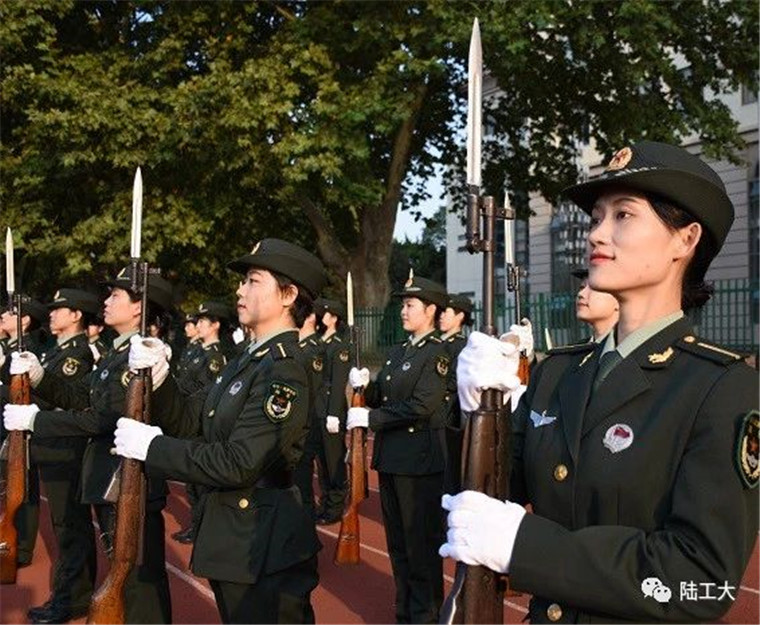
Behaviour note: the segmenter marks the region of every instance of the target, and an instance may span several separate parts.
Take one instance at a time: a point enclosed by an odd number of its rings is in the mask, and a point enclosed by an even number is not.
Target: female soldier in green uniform
[[[77,383],[70,383],[63,377],[44,371],[38,360],[26,351],[14,358],[15,373],[29,372],[33,392],[63,410],[41,410],[36,406],[6,406],[4,421],[7,429],[31,430],[34,437],[72,436],[89,438],[82,464],[82,502],[96,506],[102,531],[107,531],[104,526],[112,522],[112,506],[105,495],[119,462],[118,457],[110,454],[117,419],[125,413],[127,389],[131,375],[128,363],[128,350],[131,338],[137,334],[140,322],[140,297],[131,290],[132,282],[128,266],[109,283],[111,290],[104,307],[104,322],[119,334],[112,347],[89,377]],[[126,622],[131,623],[170,623],[172,615],[164,552],[164,522],[162,511],[166,502],[167,489],[163,480],[149,480],[144,530],[145,557],[142,565],[133,569],[126,583]],[[171,285],[156,275],[150,275],[148,292],[148,318],[158,322],[172,306]],[[154,374],[154,401],[161,401],[161,394],[167,391],[162,382],[167,378],[169,366],[164,353],[161,371]],[[154,421],[169,431],[181,434],[189,433],[186,423],[164,419],[159,415],[153,415]]]
[[[398,623],[436,623],[443,590],[442,562],[436,551],[443,535],[443,518],[438,505],[443,491],[445,398],[449,359],[435,327],[438,312],[446,303],[446,290],[435,282],[414,276],[408,280],[399,295],[403,298],[401,314],[404,329],[411,334],[408,341],[392,349],[374,384],[367,386],[366,398],[367,408],[350,408],[346,428],[369,426],[375,433],[372,468],[378,471],[383,518],[396,588],[396,618]],[[349,375],[350,385],[355,388],[369,384],[369,371],[353,368]]]
[[[618,151],[601,177],[569,189],[566,194],[592,216],[588,245],[590,287],[613,294],[620,304],[620,321],[604,341],[554,350],[535,372],[515,414],[511,501],[502,502],[471,491],[443,500],[450,513],[448,539],[440,554],[508,573],[513,588],[534,594],[530,607],[530,622],[714,622],[728,609],[737,592],[758,532],[757,376],[738,355],[697,336],[683,313],[704,303],[710,295],[702,280],[711,260],[720,249],[733,222],[733,208],[720,178],[701,160],[678,147],[648,141]],[[496,387],[514,389],[515,348],[480,334],[480,347],[460,353],[459,388],[464,410],[474,409],[489,372],[504,372]],[[527,515],[521,504],[530,502],[534,513]]]
[[[197,483],[207,487],[192,557],[193,573],[209,578],[223,623],[296,623],[315,622],[309,595],[318,583],[316,554],[320,547],[312,519],[303,507],[298,487],[293,484],[292,472],[301,455],[308,425],[309,395],[307,373],[298,359],[298,327],[312,310],[313,298],[321,289],[326,278],[320,260],[296,245],[276,239],[263,239],[249,253],[228,266],[244,276],[237,293],[239,323],[251,328],[257,339],[240,357],[231,361],[211,389],[202,408],[203,439],[183,440],[162,435],[162,429],[121,418],[114,442],[119,455],[143,460],[148,476]],[[130,360],[133,367],[141,368],[159,363],[164,347],[160,341],[146,339],[133,345]],[[185,410],[179,392],[172,401],[154,403],[155,414]]]

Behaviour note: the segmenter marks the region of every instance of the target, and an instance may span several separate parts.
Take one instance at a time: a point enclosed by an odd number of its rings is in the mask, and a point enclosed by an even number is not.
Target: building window
[[[752,104],[758,102],[758,95],[757,91],[753,91],[750,87],[746,85],[742,85],[741,90],[741,105],[747,105]]]
[[[571,292],[575,287],[571,280],[571,271],[580,267],[586,267],[586,240],[589,228],[590,218],[582,209],[570,202],[563,202],[554,209],[550,226],[551,234],[552,289],[553,293]]]

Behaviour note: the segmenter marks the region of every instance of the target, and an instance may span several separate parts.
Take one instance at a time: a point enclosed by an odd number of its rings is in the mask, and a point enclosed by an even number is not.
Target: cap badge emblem
[[[633,155],[632,151],[628,146],[618,151],[612,158],[608,164],[605,171],[616,171],[625,168],[631,160]]]

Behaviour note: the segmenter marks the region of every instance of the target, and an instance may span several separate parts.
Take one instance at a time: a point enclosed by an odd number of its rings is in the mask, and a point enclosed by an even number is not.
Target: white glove
[[[517,342],[518,351],[524,351],[528,359],[532,359],[534,352],[534,340],[532,326],[531,322],[527,318],[523,318],[520,324],[511,324],[509,333],[504,334],[500,336],[500,340],[507,341]],[[510,335],[517,340],[510,339]]]
[[[482,565],[496,572],[508,573],[516,536],[526,510],[520,505],[507,501],[503,502],[476,491],[465,491],[455,496],[444,494],[442,498],[442,507],[449,511],[447,541],[439,548],[439,555],[452,558],[470,565]]]
[[[348,409],[347,418],[346,429],[350,430],[356,427],[368,427],[369,419],[369,409],[362,407],[352,407]]]
[[[232,338],[234,342],[236,345],[240,343],[245,340],[245,334],[241,327],[237,327],[232,334]]]
[[[326,427],[328,433],[335,434],[339,433],[340,423],[338,417],[332,416],[327,416],[326,421]]]
[[[361,369],[354,367],[352,367],[349,373],[349,383],[352,388],[365,388],[368,386],[370,379],[370,372],[366,367]]]
[[[170,348],[158,338],[143,338],[138,335],[133,335],[130,339],[130,348],[128,360],[130,370],[136,372],[141,369],[145,369],[150,368],[154,390],[159,388],[169,374],[169,360],[171,352]]]
[[[35,416],[40,410],[36,404],[26,405],[8,404],[5,405],[3,422],[6,430],[33,430],[33,421]]]
[[[511,409],[513,413],[516,410],[520,399],[524,393],[527,389],[527,386],[521,384],[517,389],[513,390],[510,396],[511,402]]]
[[[131,458],[143,461],[146,459],[149,447],[154,438],[163,435],[161,428],[156,426],[151,426],[137,421],[133,419],[123,417],[118,419],[114,439],[115,449],[117,454],[126,458]]]
[[[476,411],[480,404],[481,393],[485,389],[503,390],[505,402],[510,393],[521,386],[517,374],[519,363],[519,353],[514,344],[496,339],[480,332],[471,332],[467,344],[457,357],[457,379],[458,393],[462,410],[468,412]]]
[[[35,388],[44,376],[44,370],[37,357],[33,352],[25,351],[20,353],[15,351],[11,353],[10,375],[18,375],[28,373],[31,385]]]

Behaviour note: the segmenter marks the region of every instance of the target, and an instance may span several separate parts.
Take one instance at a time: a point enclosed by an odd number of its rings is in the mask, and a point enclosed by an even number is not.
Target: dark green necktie
[[[600,358],[596,375],[593,385],[593,391],[595,392],[614,367],[624,359],[617,350],[612,350],[614,351],[605,352]]]

